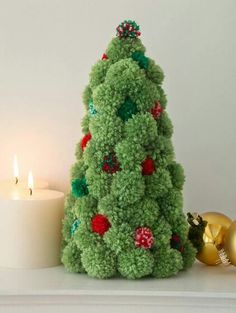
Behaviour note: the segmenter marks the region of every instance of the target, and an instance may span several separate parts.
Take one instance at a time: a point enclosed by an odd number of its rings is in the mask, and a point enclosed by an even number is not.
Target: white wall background
[[[93,0],[0,0],[0,179],[10,178],[12,174],[12,164],[13,154],[17,153],[20,165],[21,175],[26,177],[29,167],[33,170],[34,175],[48,180],[54,188],[65,190],[69,188],[69,169],[74,160],[75,145],[81,138],[80,122],[84,112],[81,95],[86,84],[91,66],[99,59],[113,36],[117,25],[126,18],[134,19],[141,25],[142,39],[147,49],[147,54],[156,60],[164,69],[166,76],[164,86],[169,102],[168,111],[175,127],[174,140],[177,160],[184,165],[187,178],[185,186],[185,209],[198,211],[215,210],[227,213],[236,219],[236,92],[236,1],[232,0],[118,0]]]

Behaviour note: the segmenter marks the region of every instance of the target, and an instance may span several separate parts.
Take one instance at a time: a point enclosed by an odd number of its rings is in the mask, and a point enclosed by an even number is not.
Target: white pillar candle
[[[33,194],[30,196],[29,190],[21,190],[13,191],[0,189],[0,196],[0,266],[12,268],[36,268],[56,266],[60,264],[61,232],[61,228],[64,211],[64,194],[60,192],[51,190],[33,190]]]

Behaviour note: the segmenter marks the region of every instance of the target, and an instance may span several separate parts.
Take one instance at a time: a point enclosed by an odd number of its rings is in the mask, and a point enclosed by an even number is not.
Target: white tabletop
[[[21,312],[19,306],[17,311],[10,309],[10,305],[17,304],[27,305],[37,303],[45,304],[64,305],[64,313],[69,312],[78,312],[78,308],[83,304],[82,312],[100,312],[92,309],[97,309],[98,304],[103,305],[101,312],[108,312],[119,312],[115,310],[116,304],[123,305],[130,308],[128,312],[139,312],[140,308],[144,308],[140,312],[156,312],[157,307],[161,313],[161,308],[168,307],[168,312],[172,312],[169,306],[173,306],[174,312],[185,312],[184,307],[189,309],[189,305],[194,305],[191,312],[204,312],[203,307],[207,305],[207,312],[211,312],[211,306],[215,305],[223,310],[216,312],[236,312],[236,267],[231,266],[227,267],[222,266],[210,267],[196,262],[190,270],[183,272],[176,276],[166,279],[145,279],[132,281],[119,278],[104,280],[93,279],[84,274],[76,274],[68,273],[62,266],[53,268],[33,270],[22,270],[0,269],[0,308],[0,312]],[[71,311],[69,308],[71,303],[74,305]],[[34,311],[32,306],[31,312],[42,312],[40,311]]]

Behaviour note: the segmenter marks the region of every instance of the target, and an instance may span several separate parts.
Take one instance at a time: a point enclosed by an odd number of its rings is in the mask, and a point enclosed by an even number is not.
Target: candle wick
[[[32,188],[29,188],[30,194],[31,197],[32,195]]]
[[[16,178],[15,176],[15,185],[17,185],[19,181],[17,176]]]

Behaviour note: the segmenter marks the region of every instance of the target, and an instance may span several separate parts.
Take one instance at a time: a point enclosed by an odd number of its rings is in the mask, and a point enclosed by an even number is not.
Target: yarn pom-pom
[[[181,252],[183,252],[184,248],[181,242],[180,238],[177,234],[173,234],[171,238],[171,246],[172,248],[177,250]]]
[[[92,99],[90,99],[89,102],[89,110],[90,116],[95,116],[97,113],[97,111],[95,107]]]
[[[84,150],[85,148],[89,140],[90,142],[91,138],[91,133],[90,132],[86,134],[83,138],[81,142],[81,147],[84,152]]]
[[[149,157],[147,157],[142,163],[142,175],[152,175],[155,171],[155,165],[153,159]]]
[[[79,179],[79,178],[72,181],[72,194],[76,197],[81,197],[87,195],[89,193],[87,184],[86,179],[84,176],[82,179]]]
[[[125,122],[134,115],[138,112],[137,106],[131,99],[127,98],[123,104],[120,107],[117,112],[117,115]]]
[[[80,224],[81,223],[79,219],[78,219],[74,220],[74,221],[71,227],[71,238],[77,230]]]
[[[161,106],[159,101],[156,102],[154,107],[152,107],[150,111],[154,119],[158,119],[161,115],[161,114],[163,111],[163,110]]]
[[[108,58],[108,57],[104,52],[101,59],[103,60],[107,60]]]
[[[121,170],[119,162],[118,162],[115,154],[111,152],[110,154],[105,156],[102,165],[102,170],[107,173],[112,174],[116,173],[116,172]]]
[[[120,24],[116,29],[117,33],[116,35],[119,37],[125,37],[136,38],[140,36],[141,34],[139,30],[139,25],[137,25],[135,21],[127,20],[126,20]]]
[[[101,236],[102,236],[108,231],[111,226],[110,222],[109,221],[106,216],[105,216],[101,214],[97,214],[92,218],[91,223],[92,231],[99,234]]]
[[[148,68],[149,63],[149,59],[145,56],[143,52],[137,51],[135,51],[132,55],[132,59],[137,62],[138,62],[139,66],[144,69],[147,70]]]
[[[149,249],[152,247],[154,240],[154,238],[152,232],[149,228],[145,227],[140,227],[136,229],[135,234],[135,246],[140,248]]]

